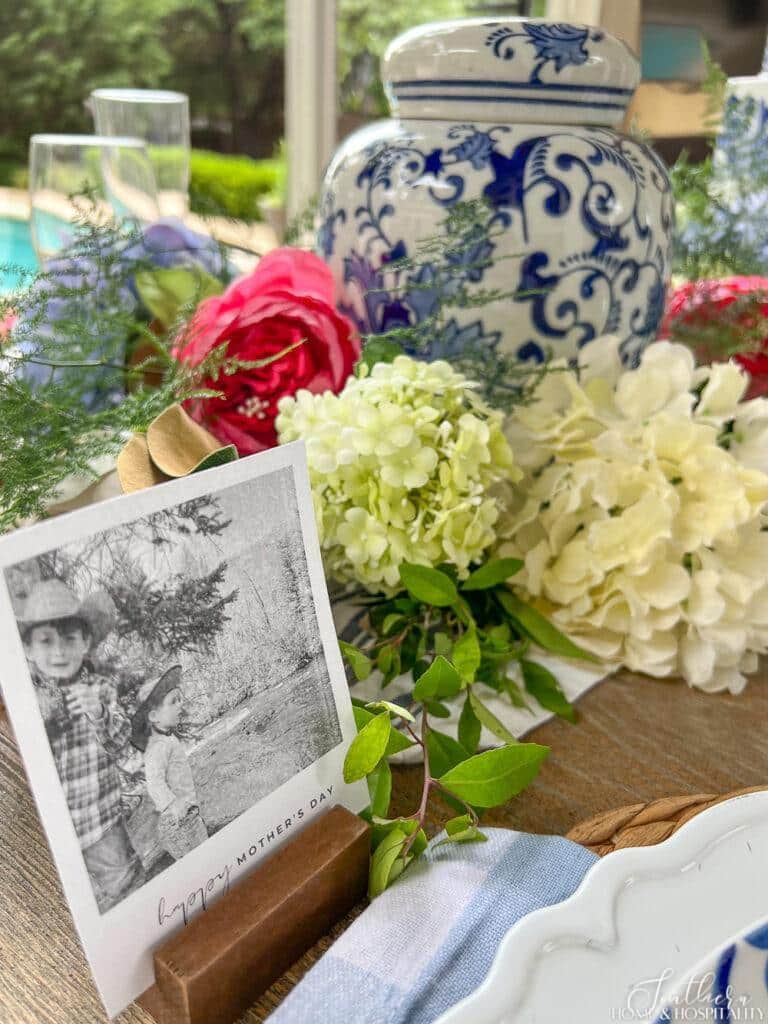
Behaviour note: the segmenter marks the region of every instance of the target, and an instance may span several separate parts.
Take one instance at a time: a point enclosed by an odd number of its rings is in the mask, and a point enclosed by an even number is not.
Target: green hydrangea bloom
[[[391,363],[376,364],[370,373],[362,366],[359,376],[350,379],[339,396],[329,392],[317,395],[304,391],[281,400],[276,425],[281,444],[300,439],[305,440],[326,571],[339,582],[360,584],[371,592],[393,593],[399,586],[399,566],[405,561],[434,566],[447,562],[456,566],[462,578],[496,540],[495,526],[500,510],[490,488],[501,481],[521,478],[502,430],[503,415],[483,403],[468,380],[444,361],[428,363],[400,355]]]

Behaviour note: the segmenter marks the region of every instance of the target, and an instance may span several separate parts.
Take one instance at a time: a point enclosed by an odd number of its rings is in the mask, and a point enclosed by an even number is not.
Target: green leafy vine
[[[426,847],[425,821],[432,796],[438,796],[456,812],[445,824],[447,844],[484,841],[479,822],[483,810],[506,802],[532,782],[549,750],[545,746],[518,742],[484,700],[484,688],[507,696],[513,706],[526,707],[526,697],[533,697],[545,708],[573,722],[577,716],[553,673],[535,660],[532,644],[565,657],[594,660],[515,594],[507,584],[523,564],[517,559],[493,559],[482,564],[461,583],[451,565],[434,568],[406,563],[400,569],[403,590],[390,599],[372,599],[367,603],[371,638],[363,647],[340,641],[343,654],[356,680],[364,681],[378,668],[383,691],[397,675],[409,675],[414,685],[410,693],[392,700],[355,701],[354,711],[358,732],[346,755],[343,774],[347,782],[367,779],[371,803],[366,815],[372,826],[372,855],[369,896],[381,894]],[[389,818],[392,784],[389,758],[418,746],[424,765],[420,804],[411,815]],[[445,701],[463,699],[457,739],[435,728],[431,720],[451,715]],[[483,725],[502,745],[478,753]],[[508,670],[516,663],[520,682]]]

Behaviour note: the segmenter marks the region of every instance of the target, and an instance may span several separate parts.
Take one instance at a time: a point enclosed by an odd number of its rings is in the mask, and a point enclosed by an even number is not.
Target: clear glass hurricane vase
[[[83,225],[117,220],[140,224],[155,221],[159,215],[154,174],[144,143],[141,139],[77,135],[39,134],[30,138],[29,169],[32,241],[41,264],[68,248]]]
[[[157,181],[160,210],[162,215],[182,216],[187,212],[190,165],[190,125],[188,97],[182,93],[160,90],[123,89],[96,89],[90,95],[97,134],[111,136],[134,136],[145,140]]]

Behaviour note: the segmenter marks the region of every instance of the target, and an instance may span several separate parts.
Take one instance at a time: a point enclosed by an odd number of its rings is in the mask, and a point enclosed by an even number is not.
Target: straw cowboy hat
[[[35,583],[17,615],[17,621],[23,634],[36,625],[70,619],[78,619],[84,622],[91,635],[94,647],[101,642],[114,627],[117,619],[117,611],[110,595],[103,590],[93,592],[81,600],[71,588],[60,579],[56,578]]]
[[[181,686],[182,670],[181,665],[174,665],[165,671],[159,678],[144,683],[138,691],[137,706],[133,717],[131,742],[140,750],[145,750],[151,730],[148,716],[151,709],[159,705],[168,693]]]

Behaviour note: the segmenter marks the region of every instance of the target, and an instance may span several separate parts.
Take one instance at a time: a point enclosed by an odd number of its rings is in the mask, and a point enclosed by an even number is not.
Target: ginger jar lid
[[[512,18],[475,18],[426,24],[403,33],[390,44],[382,61],[382,74],[393,115],[409,119],[620,126],[640,78],[640,62],[624,42],[600,28],[538,19]]]

